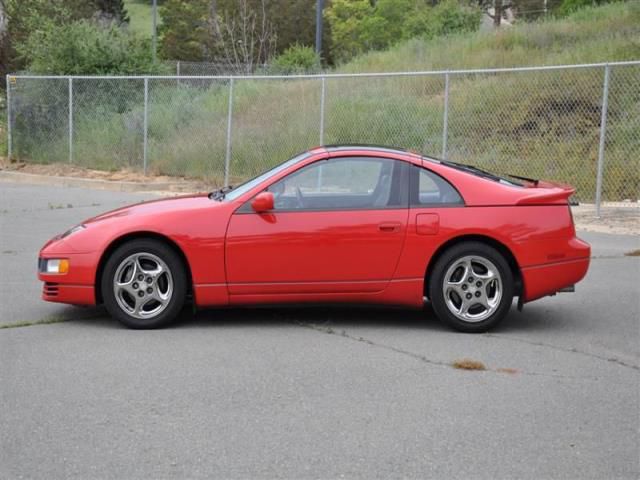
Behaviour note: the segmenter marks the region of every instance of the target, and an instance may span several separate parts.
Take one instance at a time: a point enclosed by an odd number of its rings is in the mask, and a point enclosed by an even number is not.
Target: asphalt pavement
[[[561,294],[526,305],[521,314],[514,308],[504,323],[488,335],[455,334],[437,322],[429,308],[422,312],[344,308],[337,309],[213,310],[185,315],[175,327],[154,331],[133,331],[122,328],[99,308],[76,308],[42,302],[35,274],[37,251],[48,238],[94,214],[153,196],[0,183],[0,324],[9,325],[47,320],[63,322],[0,329],[0,478],[390,478],[639,478],[640,468],[640,258],[623,255],[640,247],[639,237],[581,233],[592,245],[594,258],[588,275],[573,294]],[[485,363],[487,371],[460,371],[449,364],[464,357]]]

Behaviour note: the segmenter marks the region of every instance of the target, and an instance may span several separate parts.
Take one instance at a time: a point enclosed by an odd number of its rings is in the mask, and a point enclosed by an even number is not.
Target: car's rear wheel
[[[483,332],[495,326],[507,315],[513,299],[513,275],[507,261],[500,252],[488,245],[478,242],[464,242],[450,248],[438,259],[433,269],[429,284],[429,298],[438,317],[457,330],[470,333]]]
[[[174,320],[179,314],[185,302],[187,278],[182,260],[172,248],[160,241],[153,239],[136,239],[121,245],[110,256],[103,271],[101,286],[105,307],[112,316],[130,328],[156,328]]]

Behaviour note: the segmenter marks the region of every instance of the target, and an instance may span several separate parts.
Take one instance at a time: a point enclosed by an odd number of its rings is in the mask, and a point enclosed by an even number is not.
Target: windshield
[[[234,200],[245,193],[249,191],[272,176],[277,174],[292,165],[308,157],[311,154],[308,152],[304,152],[281,164],[242,184],[227,192],[224,197],[225,200]]]

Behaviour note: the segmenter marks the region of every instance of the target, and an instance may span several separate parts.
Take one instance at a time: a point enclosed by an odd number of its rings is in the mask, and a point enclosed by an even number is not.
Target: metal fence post
[[[224,186],[229,186],[229,174],[231,154],[232,128],[232,119],[233,97],[233,93],[234,79],[230,78],[229,88],[228,109],[227,127],[226,138],[226,150],[224,172]]]
[[[321,76],[321,86],[320,109],[320,135],[319,139],[320,141],[320,145],[324,145],[324,133],[325,111],[325,105],[326,85],[326,81],[325,76]]]
[[[69,163],[73,163],[73,78],[69,76],[68,81],[68,132],[69,154]]]
[[[147,175],[148,155],[148,81],[148,77],[144,77],[144,108],[143,131],[144,129],[143,138],[143,172],[145,176]]]
[[[6,88],[7,110],[7,152],[8,160],[11,160],[12,156],[12,128],[11,105],[11,92],[10,75],[6,75]]]
[[[606,64],[604,68],[604,80],[602,101],[599,146],[598,155],[595,202],[596,216],[600,216],[601,199],[603,175],[604,154],[606,138],[606,131],[609,89],[610,71],[610,65]]]
[[[445,79],[444,102],[443,122],[442,145],[442,149],[441,158],[446,160],[447,156],[448,127],[449,94],[449,79],[450,75],[448,71],[445,74]]]

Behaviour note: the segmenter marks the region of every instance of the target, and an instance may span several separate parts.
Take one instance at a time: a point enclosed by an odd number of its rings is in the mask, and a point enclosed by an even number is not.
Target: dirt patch
[[[596,216],[595,206],[592,204],[583,204],[572,208],[575,225],[577,230],[592,232],[628,235],[640,235],[640,202],[622,202],[620,203],[605,203],[601,206],[600,217]]]
[[[141,172],[131,169],[123,169],[111,171],[96,170],[62,163],[46,164],[35,164],[19,162],[10,162],[4,157],[0,157],[0,170],[47,176],[67,177],[110,181],[117,182],[131,182],[145,184],[171,184],[170,190],[190,192],[211,190],[211,184],[200,180],[162,175],[145,175]]]
[[[624,254],[626,256],[631,256],[636,257],[640,256],[640,249],[638,249],[631,251]]]

